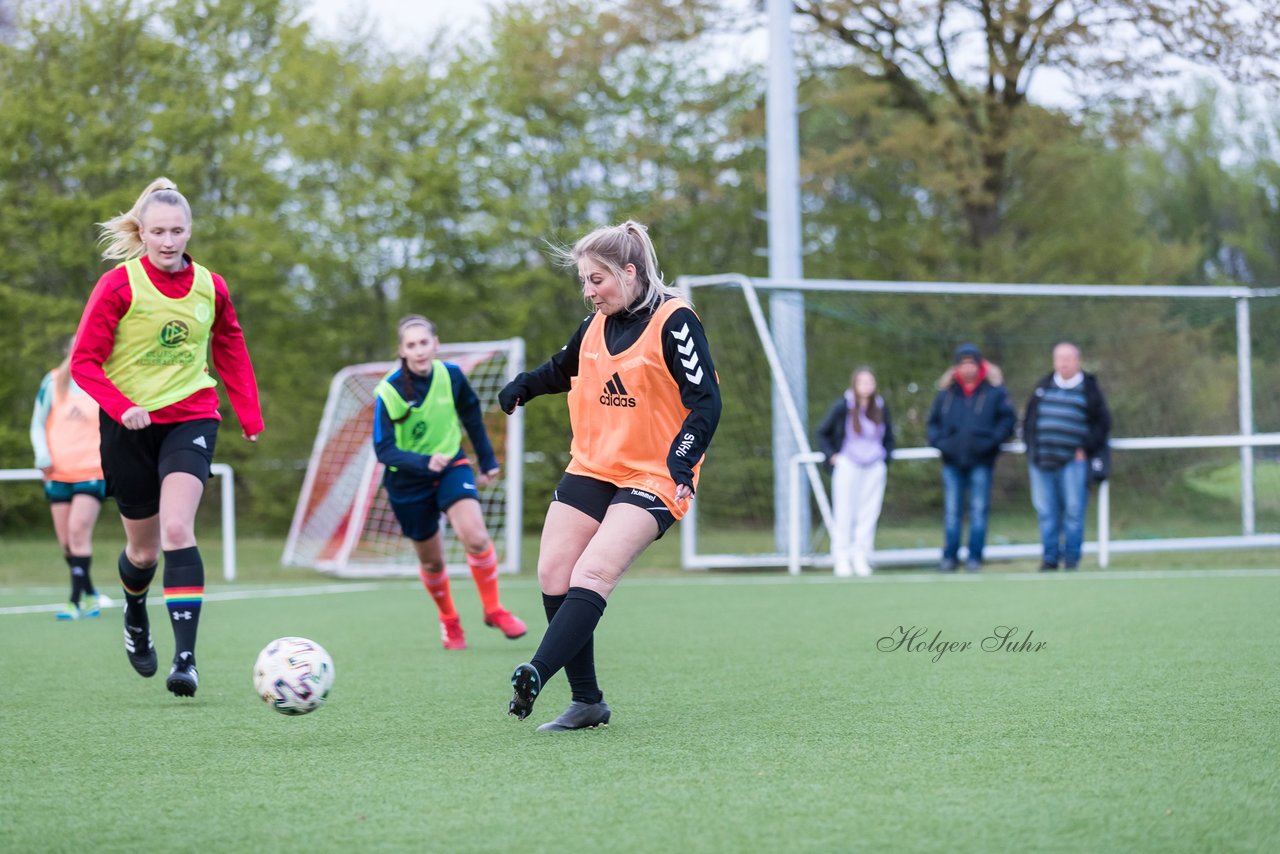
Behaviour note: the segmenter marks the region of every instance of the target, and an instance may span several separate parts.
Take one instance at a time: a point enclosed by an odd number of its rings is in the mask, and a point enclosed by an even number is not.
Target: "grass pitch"
[[[538,591],[528,577],[506,581],[504,598],[535,630],[514,643],[483,626],[469,579],[453,583],[470,649],[445,654],[426,593],[410,582],[211,585],[200,628],[198,696],[180,701],[162,687],[173,642],[157,599],[151,611],[162,672],[148,681],[133,674],[122,651],[119,609],[70,625],[27,607],[59,600],[62,588],[11,587],[0,591],[0,729],[0,851],[197,851],[301,850],[524,851],[1280,851],[1280,694],[1272,635],[1280,599],[1280,570],[957,576],[888,572],[869,581],[765,576],[629,577],[613,596],[596,639],[601,682],[615,715],[607,729],[569,734],[534,733],[568,703],[567,683],[558,675],[523,724],[506,715],[511,667],[532,655],[543,628]],[[291,719],[268,710],[251,691],[250,665],[265,642],[291,633],[323,644],[336,661],[336,685],[327,705],[313,715]],[[984,651],[1001,626],[1018,628],[1001,650]]]

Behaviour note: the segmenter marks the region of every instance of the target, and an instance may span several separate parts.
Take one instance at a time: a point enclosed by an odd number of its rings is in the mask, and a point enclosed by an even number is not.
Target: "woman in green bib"
[[[500,469],[486,431],[479,400],[459,366],[436,359],[440,345],[433,323],[420,315],[408,315],[398,323],[398,347],[401,364],[377,385],[373,438],[376,456],[385,467],[383,483],[403,534],[411,540],[419,559],[421,580],[438,608],[443,646],[447,650],[466,649],[465,635],[452,599],[445,565],[439,519],[442,512],[465,550],[467,562],[482,603],[485,624],[514,639],[526,634],[526,624],[502,606],[499,595],[496,555],[484,521],[477,486],[486,486]],[[460,443],[463,425],[477,454],[481,475],[475,476]]]
[[[191,208],[170,180],[161,177],[148,186],[129,211],[101,225],[104,258],[123,262],[100,277],[82,316],[71,360],[72,377],[99,405],[102,466],[109,493],[115,497],[126,533],[126,545],[117,562],[125,597],[124,640],[128,660],[139,675],[151,678],[158,669],[145,601],[162,552],[164,601],[176,644],[166,688],[177,696],[194,696],[198,685],[194,650],[204,591],[204,569],[194,532],[195,516],[210,470],[220,419],[217,383],[208,372],[209,354],[241,424],[243,438],[254,442],[263,429],[256,380],[243,335],[224,278],[195,262],[185,251],[192,234]]]

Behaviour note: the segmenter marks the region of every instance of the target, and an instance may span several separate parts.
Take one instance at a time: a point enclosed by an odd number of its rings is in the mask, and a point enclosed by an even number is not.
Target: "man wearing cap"
[[[956,349],[953,364],[940,379],[927,424],[928,443],[941,452],[944,493],[944,546],[940,569],[945,572],[956,571],[966,498],[969,514],[969,536],[966,569],[973,572],[981,569],[986,535],[993,469],[1001,444],[1014,433],[1016,415],[1009,401],[1000,369],[985,360],[976,346],[967,342]]]

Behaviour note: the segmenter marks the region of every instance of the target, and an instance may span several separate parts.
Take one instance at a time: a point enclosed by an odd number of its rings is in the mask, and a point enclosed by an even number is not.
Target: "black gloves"
[[[501,389],[498,395],[498,401],[501,409],[508,415],[512,414],[516,406],[525,404],[531,396],[527,385],[524,380],[524,374],[521,374]]]

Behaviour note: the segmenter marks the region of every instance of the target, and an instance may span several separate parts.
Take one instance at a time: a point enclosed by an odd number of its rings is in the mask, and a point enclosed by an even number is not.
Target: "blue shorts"
[[[74,482],[46,481],[44,487],[47,500],[50,504],[70,502],[74,495],[88,495],[100,501],[104,501],[106,497],[106,483],[103,479]]]
[[[440,527],[440,516],[458,501],[467,499],[480,500],[472,468],[463,457],[442,472],[435,489],[406,501],[399,501],[389,491],[388,496],[391,507],[405,536],[414,541],[424,541],[436,536]]]

